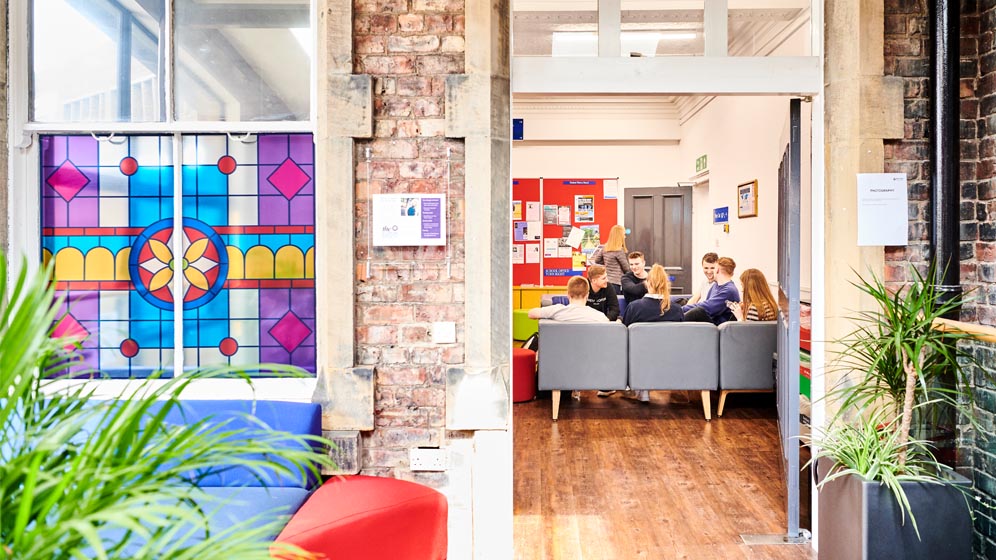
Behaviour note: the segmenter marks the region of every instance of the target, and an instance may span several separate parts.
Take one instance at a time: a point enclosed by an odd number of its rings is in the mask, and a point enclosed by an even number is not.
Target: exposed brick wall
[[[974,317],[966,318],[988,325],[996,325],[996,43],[996,0],[982,0],[978,6],[977,77],[974,90],[978,110],[975,130],[977,138],[975,192],[963,192],[962,226],[964,239],[974,234],[973,270],[963,265],[962,278],[965,289],[973,288],[976,300]],[[972,372],[978,395],[975,408],[980,427],[969,440],[974,479],[978,491],[991,504],[996,502],[996,453],[991,443],[996,437],[996,387],[991,380],[996,370],[996,344],[975,343],[972,349],[981,367],[988,370],[986,376],[980,371]],[[996,558],[996,509],[976,508],[976,554],[982,558]]]
[[[363,433],[362,473],[420,480],[438,487],[446,484],[445,475],[408,472],[408,452],[411,447],[446,445],[447,438],[462,437],[445,431],[446,367],[464,362],[463,336],[464,328],[464,238],[463,234],[464,142],[445,138],[445,75],[464,72],[464,0],[354,0],[354,71],[374,76],[374,140],[357,143],[355,248],[358,266],[356,292],[356,363],[375,366],[375,430]],[[447,276],[446,248],[368,248],[368,193],[446,193],[449,178],[450,272]],[[431,326],[434,321],[455,321],[457,328],[457,344],[439,345],[431,343]],[[365,278],[369,250],[371,278]]]
[[[961,44],[961,145],[960,277],[963,289],[971,299],[962,309],[961,320],[996,326],[996,49],[993,42],[996,25],[996,0],[962,1]],[[910,187],[910,246],[886,248],[886,277],[896,287],[907,279],[906,268],[910,262],[923,266],[929,256],[930,182],[929,145],[929,38],[927,0],[885,0],[885,44],[886,74],[902,76],[905,82],[905,134],[903,140],[886,142],[886,171],[907,173]],[[975,416],[979,423],[979,430],[964,429],[960,435],[958,461],[972,476],[982,499],[996,504],[996,454],[989,443],[996,438],[996,387],[981,371],[972,371],[976,393]],[[979,506],[976,510],[975,552],[979,558],[996,558],[996,511]],[[991,376],[996,359],[996,345],[975,342],[969,347]]]

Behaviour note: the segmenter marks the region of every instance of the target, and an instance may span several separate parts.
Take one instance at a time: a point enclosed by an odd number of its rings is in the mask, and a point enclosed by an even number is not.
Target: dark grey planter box
[[[972,558],[973,531],[971,513],[965,492],[970,492],[971,481],[955,472],[945,471],[949,481],[941,484],[903,483],[920,531],[919,539],[908,516],[903,520],[901,507],[890,490],[876,482],[869,482],[857,476],[842,476],[819,489],[819,560],[940,559],[955,560]],[[823,457],[817,464],[817,480],[821,481],[834,463]]]

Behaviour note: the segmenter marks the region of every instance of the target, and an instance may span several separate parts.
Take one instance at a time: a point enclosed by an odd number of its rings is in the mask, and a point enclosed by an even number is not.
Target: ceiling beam
[[[815,95],[821,90],[819,57],[696,57],[631,58],[565,57],[512,57],[511,74],[513,93],[576,93],[629,94],[634,93],[719,95],[724,94],[787,95]]]

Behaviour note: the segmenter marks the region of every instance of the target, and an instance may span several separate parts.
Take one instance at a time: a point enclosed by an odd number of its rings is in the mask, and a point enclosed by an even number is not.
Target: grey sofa
[[[709,323],[663,323],[637,323],[629,326],[629,379],[631,388],[635,390],[700,390],[706,420],[711,420],[711,407],[710,392],[719,388],[719,339],[717,327]]]
[[[568,323],[541,319],[539,323],[540,340],[538,386],[539,390],[552,390],[554,421],[558,418],[561,390],[623,390],[627,385],[628,329],[620,322],[602,323]]]
[[[620,389],[649,390],[701,390],[705,419],[711,420],[710,391],[720,390],[717,416],[722,415],[727,395],[732,392],[760,392],[774,390],[773,358],[776,348],[776,322],[729,322],[717,327],[708,323],[640,323],[626,327],[619,323],[560,323],[543,319],[540,323],[540,341],[538,387],[542,390],[553,390],[553,420],[559,416],[560,390]]]
[[[720,395],[717,412],[717,416],[722,416],[727,395],[732,392],[772,392],[775,387],[773,359],[777,346],[776,321],[752,322],[741,322],[731,321],[718,326],[720,352],[719,357],[719,381]]]

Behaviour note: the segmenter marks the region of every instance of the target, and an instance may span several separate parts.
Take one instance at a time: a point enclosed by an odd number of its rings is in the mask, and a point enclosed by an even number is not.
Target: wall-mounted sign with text
[[[446,194],[375,194],[372,199],[373,246],[446,246]]]
[[[902,173],[858,173],[857,181],[857,246],[902,246],[908,244],[909,216],[907,177]]]
[[[729,210],[728,206],[726,207],[714,208],[713,215],[713,223],[716,224],[725,223],[729,222]]]

